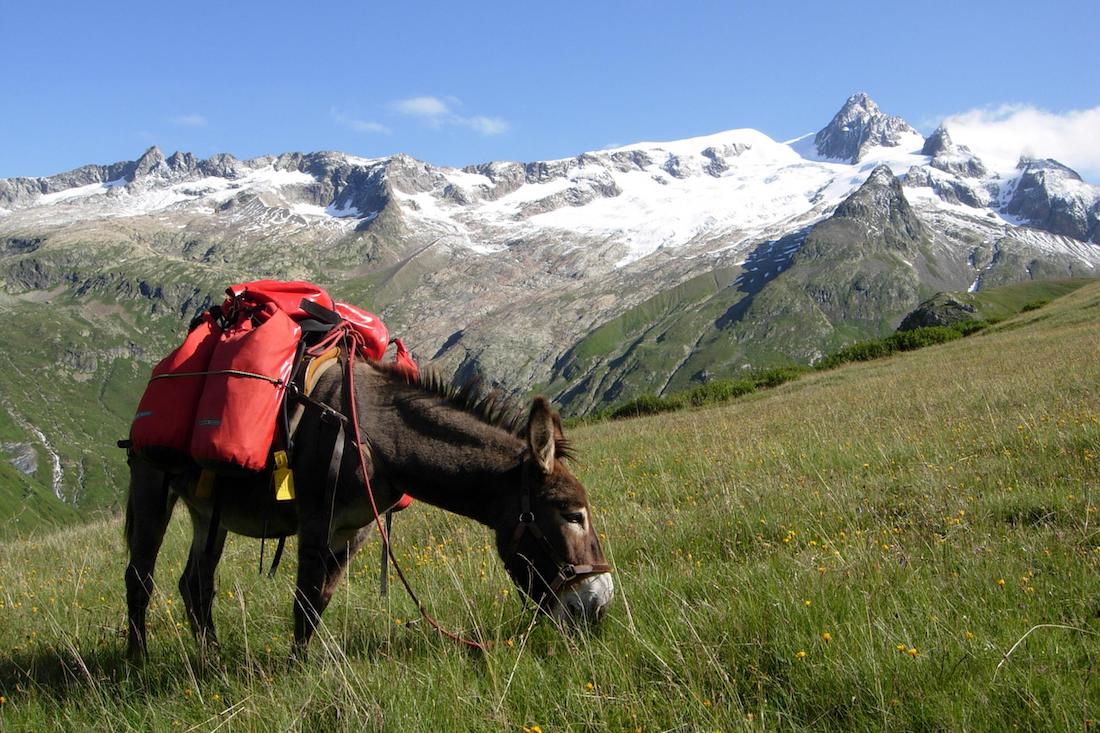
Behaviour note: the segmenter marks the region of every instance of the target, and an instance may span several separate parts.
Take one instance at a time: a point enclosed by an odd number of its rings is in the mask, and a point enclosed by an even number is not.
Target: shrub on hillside
[[[950,327],[956,330],[964,337],[985,329],[995,322],[977,319],[973,320],[962,321],[951,325]]]
[[[1049,303],[1049,299],[1040,299],[1026,303],[1021,308],[1021,312],[1028,312],[1040,309],[1041,308]]]
[[[894,353],[897,349],[883,338],[869,341],[858,342],[831,354],[814,365],[819,370],[831,369],[845,363],[856,361],[868,361],[886,357]]]
[[[858,342],[831,354],[815,364],[815,368],[819,370],[831,369],[848,362],[873,360],[885,357],[900,351],[909,351],[962,338],[988,326],[990,322],[976,320],[959,322],[948,326],[932,326],[897,332],[887,338]]]
[[[896,351],[908,351],[957,339],[962,337],[962,333],[957,329],[947,326],[931,326],[896,333],[885,339]]]
[[[686,400],[693,406],[701,406],[726,401],[754,391],[755,387],[752,381],[746,380],[715,380],[695,387],[686,393]]]
[[[683,402],[675,398],[664,398],[651,394],[642,396],[611,409],[606,415],[612,419],[618,419],[648,415],[652,415],[679,409],[683,407]]]
[[[785,383],[796,379],[811,370],[808,366],[792,365],[751,373],[749,377],[754,387],[761,389],[773,388]]]

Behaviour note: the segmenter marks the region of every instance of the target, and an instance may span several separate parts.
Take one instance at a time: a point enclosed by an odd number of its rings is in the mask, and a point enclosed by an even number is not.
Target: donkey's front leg
[[[358,531],[338,549],[334,551],[326,543],[308,542],[304,534],[300,536],[298,574],[294,608],[296,648],[299,654],[303,652],[320,621],[321,615],[329,603],[350,559],[366,540],[370,525]]]
[[[128,657],[137,663],[143,660],[147,652],[146,635],[146,614],[153,588],[153,577],[156,561],[175,500],[174,495],[170,495],[168,477],[162,472],[135,458],[131,463],[131,477],[126,509],[125,532],[130,557],[125,574],[128,620]]]
[[[227,532],[222,525],[212,529],[215,533],[214,542],[209,542],[210,520],[189,507],[193,528],[193,538],[187,563],[179,582],[179,588],[187,613],[190,627],[197,641],[204,647],[218,647],[212,616],[212,605],[215,591],[214,574],[224,548]]]

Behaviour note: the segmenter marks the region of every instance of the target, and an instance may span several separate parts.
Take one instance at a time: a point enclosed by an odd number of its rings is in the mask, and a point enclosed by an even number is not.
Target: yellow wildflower
[[[827,643],[831,641],[832,637],[830,632],[824,631],[821,635],[822,640]]]
[[[795,654],[796,658],[800,660],[804,659],[807,655],[807,654],[804,650],[800,650]]]

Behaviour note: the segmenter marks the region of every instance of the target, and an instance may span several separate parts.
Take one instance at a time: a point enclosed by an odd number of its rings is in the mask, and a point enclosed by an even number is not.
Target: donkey
[[[196,498],[198,465],[171,474],[132,454],[125,529],[130,558],[125,573],[129,625],[128,655],[139,662],[146,654],[146,612],[152,591],[155,563],[175,502],[182,500],[191,516],[194,536],[179,587],[192,631],[202,646],[217,644],[212,617],[215,572],[228,531],[256,538],[298,536],[298,569],[293,609],[295,649],[303,653],[351,558],[366,540],[376,517],[365,489],[364,465],[380,512],[394,504],[404,492],[421,501],[477,521],[493,530],[497,551],[514,583],[544,612],[563,621],[596,621],[603,616],[613,596],[613,582],[593,524],[585,489],[563,461],[570,453],[558,415],[543,397],[534,398],[524,422],[523,414],[472,388],[456,389],[435,376],[413,379],[375,362],[354,363],[355,405],[363,445],[354,445],[354,430],[344,430],[332,412],[348,414],[348,388],[340,369],[331,369],[319,378],[309,404],[302,404],[292,461],[297,494],[294,501],[276,502],[270,474],[244,479],[218,478],[212,498]],[[219,521],[212,522],[217,501]]]

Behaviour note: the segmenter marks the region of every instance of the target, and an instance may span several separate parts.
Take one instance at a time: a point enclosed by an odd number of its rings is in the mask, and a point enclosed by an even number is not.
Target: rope
[[[188,377],[218,375],[226,375],[247,377],[260,379],[271,383],[277,386],[281,386],[285,383],[280,379],[261,374],[231,369],[195,372],[177,373],[170,373],[152,376],[150,381],[167,378]]]
[[[363,473],[366,491],[380,536],[396,572],[406,591],[427,623],[444,636],[467,647],[485,652],[488,644],[466,638],[445,629],[430,615],[409,584],[399,564],[395,555],[376,503],[367,469],[360,433],[354,387],[354,356],[359,344],[355,343],[352,348],[347,348],[348,357],[347,368],[347,387],[350,406],[350,418],[353,428],[360,468]],[[345,342],[350,341],[357,342],[360,337],[357,333],[345,331]]]

